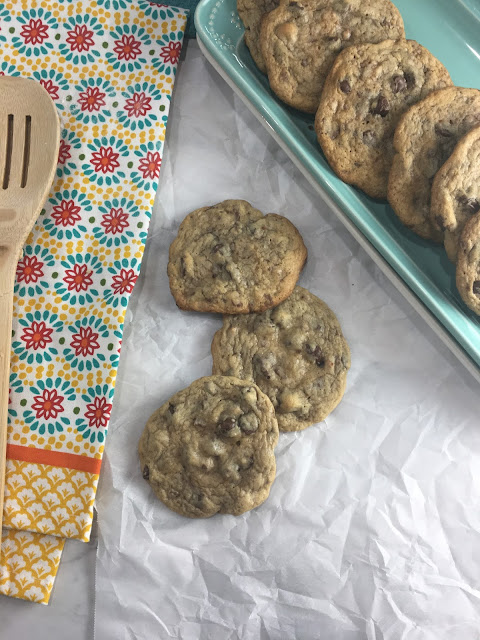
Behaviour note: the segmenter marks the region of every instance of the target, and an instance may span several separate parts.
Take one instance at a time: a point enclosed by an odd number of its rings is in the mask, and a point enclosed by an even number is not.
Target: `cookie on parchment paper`
[[[350,351],[335,314],[323,301],[304,288],[297,286],[289,298],[275,308],[260,314],[224,316],[222,328],[216,332],[212,343],[213,375],[231,375],[254,382],[273,401],[280,431],[298,431],[324,419],[339,403],[345,391],[347,372],[350,366]]]
[[[278,428],[273,407],[267,396],[251,383],[230,377],[212,376],[198,379],[187,388],[175,394],[149,418],[139,443],[139,454],[143,478],[147,480],[158,498],[172,510],[182,515],[194,518],[209,517],[217,513],[226,513],[237,515],[254,508],[264,502],[268,496],[276,473],[274,449],[278,441]]]
[[[287,218],[273,213],[264,215],[244,200],[227,200],[216,205],[199,209],[189,214],[181,224],[176,238],[170,246],[168,269],[170,289],[180,309],[209,312],[238,313],[261,312],[278,304],[289,296],[295,285],[306,260],[307,251],[300,233]]]

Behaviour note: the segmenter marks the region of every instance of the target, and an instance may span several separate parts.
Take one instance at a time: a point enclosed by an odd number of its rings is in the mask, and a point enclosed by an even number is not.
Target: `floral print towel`
[[[139,271],[161,165],[161,156],[171,95],[186,22],[185,12],[146,0],[18,0],[0,3],[1,75],[23,75],[42,83],[56,104],[63,125],[55,183],[18,264],[15,288],[4,523],[0,577],[0,593],[48,603],[65,538],[89,539],[95,494],[113,398],[125,310]]]

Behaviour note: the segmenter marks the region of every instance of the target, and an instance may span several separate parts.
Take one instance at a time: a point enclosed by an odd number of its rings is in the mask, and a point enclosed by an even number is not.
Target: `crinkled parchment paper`
[[[273,141],[200,54],[191,40],[178,76],[159,193],[141,276],[129,307],[114,409],[98,497],[99,544],[96,583],[96,639],[104,639],[307,640],[469,640],[480,637],[480,446],[479,393],[477,385],[359,247]],[[327,302],[339,317],[353,354],[345,399],[325,422],[297,434],[282,434],[277,450],[278,474],[268,500],[259,508],[240,517],[219,516],[206,520],[190,520],[174,514],[156,500],[141,475],[135,448],[148,416],[173,393],[211,371],[210,341],[221,322],[220,317],[177,310],[169,291],[166,273],[168,248],[183,217],[192,209],[227,198],[244,198],[263,211],[286,214],[300,230],[308,246],[309,260],[299,282]]]

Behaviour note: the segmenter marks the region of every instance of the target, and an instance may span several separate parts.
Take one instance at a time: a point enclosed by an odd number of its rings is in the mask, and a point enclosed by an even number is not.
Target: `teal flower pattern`
[[[59,50],[66,60],[76,65],[80,64],[84,65],[95,62],[100,55],[101,45],[101,40],[104,35],[103,27],[97,18],[87,13],[69,17],[63,24],[63,28],[66,32],[65,42],[59,43]]]
[[[121,164],[119,159],[126,159],[130,153],[128,147],[121,140],[112,136],[109,138],[103,137],[99,139],[95,139],[92,143],[87,145],[88,151],[87,157],[88,161],[82,165],[83,173],[92,181],[100,186],[105,185],[118,184],[125,176],[124,170],[120,169]]]
[[[118,11],[123,9],[127,9],[130,5],[130,0],[97,0],[97,4],[102,7],[106,10],[111,10]]]
[[[127,306],[128,298],[132,291],[138,276],[140,264],[136,258],[129,260],[125,258],[114,262],[113,266],[108,268],[108,272],[112,275],[109,285],[104,294],[104,298],[108,305],[115,307],[119,306]]]
[[[44,294],[50,285],[45,277],[46,273],[46,267],[53,267],[55,264],[55,260],[48,248],[37,245],[26,245],[22,255],[17,264],[15,285],[14,292],[19,297],[23,298],[27,296],[31,297]]]
[[[115,246],[117,247],[123,244],[128,244],[132,238],[136,237],[141,239],[142,241],[146,239],[146,232],[142,231],[134,233],[134,222],[131,218],[136,218],[140,215],[140,211],[135,202],[124,197],[124,198],[105,201],[102,205],[99,206],[99,212],[103,215],[99,226],[94,226],[92,231],[99,243],[108,247]],[[136,225],[143,225],[144,224],[140,222]]]
[[[134,24],[132,25],[125,24],[114,29],[111,34],[114,40],[114,44],[113,49],[106,51],[106,58],[115,71],[119,71],[123,73],[141,69],[143,65],[147,64],[145,54],[151,45],[151,40],[146,31],[142,28]]]
[[[86,233],[87,229],[81,222],[86,219],[86,214],[92,210],[92,205],[90,200],[87,195],[75,189],[73,191],[65,190],[56,192],[54,196],[49,199],[47,208],[42,211],[44,218],[42,222],[43,228],[49,232],[50,236],[63,240],[65,237],[67,240],[80,239]]]
[[[77,321],[72,325],[68,326],[68,330],[74,335],[68,337],[69,346],[64,349],[64,355],[66,360],[72,367],[82,371],[85,369],[89,371],[100,368],[102,363],[106,360],[105,355],[101,352],[106,349],[102,343],[109,338],[109,330],[107,326],[100,317],[90,316]]]
[[[58,26],[58,22],[51,12],[41,8],[35,9],[25,10],[16,18],[21,30],[18,34],[18,27],[11,39],[13,45],[19,53],[27,57],[36,57],[48,54],[53,48],[53,40]]]
[[[120,356],[122,342],[122,338],[123,324],[122,324],[119,330],[113,331],[113,336],[117,337],[117,343],[113,342],[109,343],[107,347],[109,351],[114,351],[110,357],[110,365],[115,369],[118,367]]]
[[[157,146],[151,141],[146,144],[140,145],[139,149],[134,152],[135,156],[134,163],[134,170],[132,170],[131,179],[139,188],[146,190],[157,189],[161,163],[161,156]]]
[[[17,411],[10,406],[12,403],[11,396],[12,398],[12,393],[23,393],[24,389],[22,380],[19,377],[17,373],[12,372],[10,375],[9,384],[9,402],[8,411],[9,417],[13,417],[13,418],[17,417]]]
[[[156,22],[162,20],[166,20],[172,18],[176,15],[174,11],[167,5],[164,4],[151,2],[150,0],[138,0],[139,7],[143,10],[144,14]]]
[[[28,410],[24,411],[24,421],[29,427],[31,431],[36,431],[41,435],[48,434],[53,435],[58,432],[63,432],[65,428],[71,424],[70,419],[65,416],[72,413],[73,409],[69,407],[67,403],[73,403],[76,398],[76,392],[72,385],[67,381],[57,377],[55,380],[47,377],[45,381],[41,380],[29,389],[31,395]]]
[[[0,42],[5,42],[7,39],[4,33],[6,31],[7,25],[3,23],[11,21],[11,15],[9,10],[5,8],[0,8]],[[1,75],[21,75],[17,73],[13,74],[5,72]],[[2,66],[7,63],[3,62]]]
[[[74,256],[69,254],[66,259],[61,262],[63,273],[59,274],[53,274],[53,276],[61,277],[61,281],[55,283],[55,292],[66,302],[72,305],[78,304],[83,305],[93,302],[99,295],[98,290],[93,287],[94,283],[94,276],[101,274],[103,269],[102,264],[98,257],[89,253],[83,254],[77,254]]]
[[[138,128],[141,130],[152,126],[159,118],[158,112],[166,108],[159,109],[159,103],[162,99],[162,93],[153,84],[146,82],[130,85],[122,94],[122,98],[117,115],[119,122],[126,127],[134,131]]]
[[[160,47],[160,53],[159,57],[153,59],[153,67],[160,73],[175,75],[177,66],[180,56],[182,46],[183,34],[172,32],[162,37],[158,44]]]
[[[20,361],[24,361],[30,365],[34,363],[41,364],[45,362],[52,362],[54,357],[58,355],[58,351],[55,345],[58,344],[58,335],[63,329],[63,322],[59,319],[58,315],[47,310],[41,312],[37,310],[33,313],[27,313],[24,318],[20,318],[18,322],[22,330],[21,335],[15,336],[12,345],[12,349]]]
[[[20,76],[21,74],[16,69],[16,67],[9,63],[5,61],[3,61],[0,65],[0,76]],[[0,22],[0,42],[2,38],[1,35],[1,31],[2,27]]]
[[[116,94],[115,90],[109,80],[100,77],[90,78],[83,78],[75,88],[78,95],[77,100],[71,100],[70,112],[75,116],[77,120],[87,124],[91,123],[96,124],[104,122],[112,116],[111,105]]]
[[[78,162],[78,158],[76,155],[77,150],[81,148],[82,145],[80,140],[73,130],[63,129],[61,135],[59,150],[58,164],[56,172],[58,177],[71,175],[76,169],[76,162]]]
[[[84,439],[89,440],[93,445],[96,441],[103,443],[107,433],[107,428],[112,408],[112,404],[114,389],[106,385],[97,385],[93,388],[89,388],[86,394],[82,394],[81,398],[86,405],[86,410],[82,416],[75,421],[76,430],[81,434]]]

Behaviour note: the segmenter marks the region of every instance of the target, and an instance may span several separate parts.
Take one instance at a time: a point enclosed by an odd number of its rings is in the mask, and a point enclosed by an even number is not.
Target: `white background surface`
[[[203,59],[195,42],[190,41],[178,72],[156,205],[142,270],[128,310],[113,414],[97,500],[99,515],[99,550],[97,572],[96,640],[136,638],[321,640],[480,639],[480,434],[477,385],[356,244],[256,120]],[[169,294],[166,275],[167,249],[183,216],[199,206],[237,197],[246,199],[265,212],[274,211],[288,216],[300,230],[309,248],[309,260],[300,282],[326,301],[338,315],[353,353],[345,400],[325,423],[298,434],[282,434],[277,452],[278,474],[269,499],[262,507],[239,518],[224,516],[204,521],[189,521],[173,514],[153,498],[139,471],[135,447],[147,417],[169,396],[199,376],[210,374],[210,339],[221,321],[215,316],[180,312]],[[49,608],[0,598],[0,637],[82,640],[93,636],[95,540],[90,545],[68,542]]]

